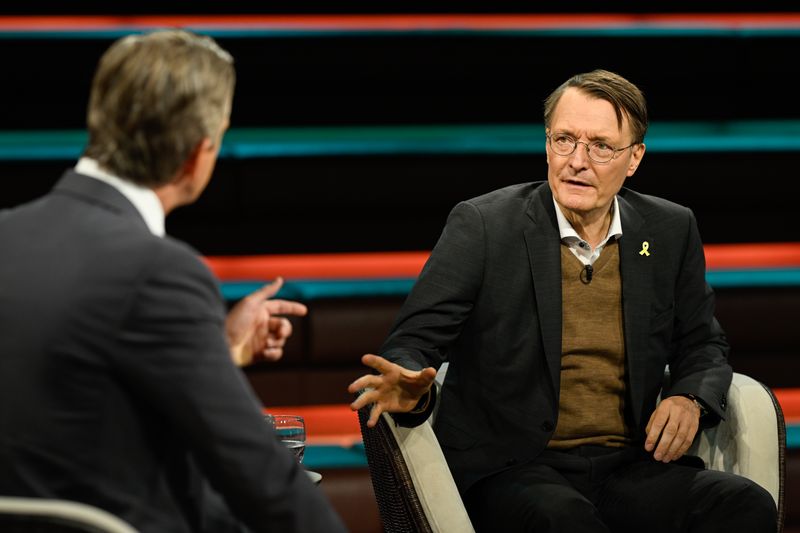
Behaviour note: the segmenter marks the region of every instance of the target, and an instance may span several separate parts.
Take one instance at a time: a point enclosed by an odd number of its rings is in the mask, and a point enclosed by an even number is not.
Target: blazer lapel
[[[552,197],[549,186],[545,183],[534,190],[526,213],[533,223],[525,229],[524,234],[533,281],[534,293],[545,356],[549,369],[554,391],[558,391],[560,384],[561,356],[562,310],[560,240]]]
[[[646,231],[642,217],[622,196],[618,195],[623,234],[619,241],[624,331],[632,410],[636,426],[641,427],[642,410],[648,364],[642,357],[647,357],[647,338],[649,326],[651,293],[653,289],[651,285],[653,260],[649,254],[654,253],[650,248],[654,243]]]

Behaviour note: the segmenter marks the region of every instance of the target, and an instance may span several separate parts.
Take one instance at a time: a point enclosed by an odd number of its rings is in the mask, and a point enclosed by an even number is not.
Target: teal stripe
[[[542,124],[501,124],[497,125],[429,125],[342,127],[247,128],[233,129],[225,135],[220,157],[236,159],[317,156],[430,154],[543,154],[545,141]],[[693,123],[654,123],[645,139],[649,152],[672,153],[676,152],[777,151],[800,151],[800,121],[749,121],[745,122]],[[80,156],[87,139],[86,132],[82,130],[37,130],[33,131],[0,131],[0,160],[72,160]]]
[[[706,279],[711,286],[715,288],[758,287],[796,287],[800,286],[800,268],[788,268],[786,269],[763,269],[741,270],[722,270],[708,271],[706,275]]]
[[[786,425],[786,444],[787,448],[797,449],[800,448],[800,425]]]
[[[445,125],[381,126],[326,128],[243,129],[232,132],[231,136],[226,135],[223,154],[235,157],[272,157],[318,155],[426,154],[447,153],[512,153],[543,152],[543,126],[526,124],[506,124],[502,125],[471,125],[449,126]]]
[[[276,297],[304,301],[333,298],[384,297],[404,297],[409,293],[415,282],[415,278],[388,278],[384,279],[320,280],[291,280],[286,282]],[[710,285],[716,289],[725,288],[767,287],[800,287],[800,268],[781,269],[719,270],[707,271],[706,278]],[[229,281],[221,282],[220,286],[223,297],[229,301],[235,301],[262,287],[267,280],[261,281]]]
[[[330,298],[399,296],[408,295],[416,279],[407,279],[329,280],[295,280],[287,281],[276,296],[278,298],[307,301]],[[221,282],[221,291],[224,298],[231,301],[239,299],[262,287],[265,283],[261,281],[242,281],[238,282]]]
[[[664,122],[652,124],[645,140],[648,151],[664,152],[731,151],[753,150],[762,151],[791,151],[800,149],[800,121],[784,120],[770,120],[768,121],[731,121],[709,122]]]
[[[777,152],[795,151],[800,150],[800,137],[785,135],[770,135],[764,136],[742,135],[661,138],[647,135],[646,143],[648,152],[674,153],[679,152],[729,152],[744,151]]]
[[[306,447],[303,464],[307,468],[313,470],[329,468],[350,468],[367,467],[367,462],[363,443],[357,443],[350,447],[345,447],[333,445],[309,445]]]
[[[133,34],[144,33],[152,30],[159,29],[157,27],[149,28],[145,30],[140,27],[128,27],[122,26],[117,28],[107,29],[86,29],[64,30],[45,30],[41,31],[33,30],[22,31],[16,30],[0,30],[0,40],[111,40],[115,40],[121,37]]]
[[[800,27],[756,27],[735,28],[715,27],[669,27],[650,25],[616,26],[583,28],[486,29],[476,28],[407,29],[311,28],[268,28],[263,27],[235,28],[184,25],[183,28],[217,38],[235,39],[240,38],[339,38],[362,37],[466,37],[517,38],[521,37],[596,38],[600,37],[615,38],[724,38],[728,39],[751,38],[800,38]],[[142,33],[167,27],[122,26],[117,28],[61,30],[4,30],[0,30],[0,39],[33,40],[62,39],[87,39],[110,40],[135,33]]]
[[[0,160],[30,160],[45,159],[52,160],[67,159],[71,160],[79,157],[88,139],[87,131],[81,130],[35,130],[31,131],[0,131]]]

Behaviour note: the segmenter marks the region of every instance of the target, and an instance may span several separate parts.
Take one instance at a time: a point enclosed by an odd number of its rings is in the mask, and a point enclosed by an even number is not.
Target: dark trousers
[[[591,446],[585,446],[571,451],[545,451],[536,460],[485,478],[469,489],[465,496],[465,505],[478,532],[593,533],[713,533],[775,533],[777,529],[777,512],[773,498],[764,488],[741,476],[704,469],[686,461],[665,464],[656,461],[640,447],[619,449]]]

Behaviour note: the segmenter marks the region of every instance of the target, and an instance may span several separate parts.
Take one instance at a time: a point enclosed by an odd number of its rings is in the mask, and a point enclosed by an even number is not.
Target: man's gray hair
[[[233,58],[212,39],[181,30],[162,30],[144,34],[127,36],[116,41],[102,56],[93,80],[87,115],[89,139],[85,155],[97,160],[102,168],[124,179],[152,188],[169,183],[202,140],[207,137],[215,143],[221,142],[222,124],[229,116],[235,80]]]
[[[544,104],[544,126],[549,129],[554,111],[561,97],[567,89],[573,87],[590,96],[610,102],[613,106],[617,117],[618,125],[622,126],[623,116],[628,119],[632,136],[631,143],[643,143],[648,127],[648,113],[645,98],[641,90],[635,85],[620,75],[606,70],[598,69],[587,73],[577,74],[562,84],[549,95]]]

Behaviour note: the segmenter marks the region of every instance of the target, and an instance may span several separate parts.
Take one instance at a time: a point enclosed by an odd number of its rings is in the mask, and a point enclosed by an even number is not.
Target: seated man
[[[711,426],[725,417],[726,395],[732,375],[725,336],[714,316],[714,295],[706,283],[703,249],[695,219],[690,209],[622,187],[643,160],[648,120],[644,97],[637,87],[616,73],[599,70],[571,77],[546,99],[544,114],[548,180],[510,186],[464,202],[453,208],[442,234],[378,356],[367,353],[362,361],[379,373],[360,377],[349,386],[350,392],[372,388],[353,403],[354,410],[373,403],[369,425],[383,412],[399,413],[394,418],[409,425],[423,421],[440,402],[434,428],[473,523],[479,531],[528,532],[775,532],[777,512],[771,494],[746,478],[697,468],[681,461],[701,424]],[[439,397],[432,384],[438,367],[450,361]],[[656,407],[667,364],[673,379]]]
[[[243,300],[227,320],[216,280],[189,246],[164,236],[164,216],[176,208],[194,201],[208,184],[229,118],[235,75],[231,56],[210,39],[181,31],[164,31],[121,38],[102,56],[93,82],[88,113],[89,144],[75,169],[67,171],[49,194],[26,205],[0,213],[0,443],[0,495],[69,499],[95,505],[121,517],[143,533],[251,531],[344,532],[342,523],[320,491],[263,420],[260,403],[233,362],[247,363],[255,354],[275,359],[290,332],[287,320],[270,315],[275,312],[303,313],[305,309],[290,302],[263,303],[280,287],[280,281]]]

